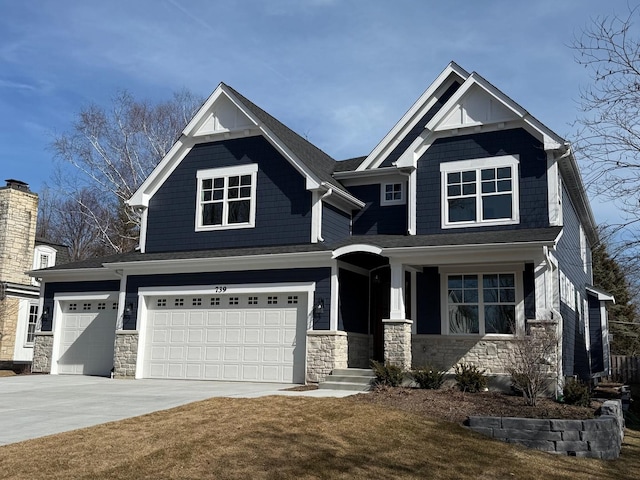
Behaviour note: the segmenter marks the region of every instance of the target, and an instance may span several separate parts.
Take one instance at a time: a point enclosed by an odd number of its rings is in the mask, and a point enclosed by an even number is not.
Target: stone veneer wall
[[[412,364],[412,337],[411,330],[412,320],[395,320],[383,319],[384,337],[384,357],[385,363],[396,365],[404,369],[410,369]]]
[[[114,378],[135,378],[137,358],[138,348],[138,332],[126,331],[116,331],[114,351]]]
[[[20,301],[17,297],[6,296],[3,300],[0,296],[0,361],[6,361],[10,362],[14,359],[15,343],[20,305]]]
[[[463,363],[469,363],[486,370],[487,375],[502,375],[507,373],[507,369],[511,363],[516,349],[516,342],[527,341],[516,338],[480,338],[476,336],[434,335],[413,335],[412,342],[413,366],[418,367],[429,364],[452,373],[456,364]],[[530,336],[544,335],[546,330],[556,329],[556,323],[542,320],[528,320]],[[557,370],[557,349],[547,360],[547,372],[550,378],[555,378]]]
[[[369,368],[372,355],[372,336],[367,334],[347,332],[348,352],[347,351],[348,361],[348,368]]]
[[[52,332],[36,332],[34,339],[34,349],[33,360],[31,370],[34,373],[50,373],[51,371],[53,344],[54,337]]]
[[[338,331],[317,331],[307,331],[307,352],[306,381],[315,383],[321,381],[335,369],[348,367],[348,337],[346,332]]]
[[[472,430],[490,437],[510,443],[515,443],[534,449],[573,456],[607,459],[616,459],[619,455],[624,435],[624,419],[620,400],[609,400],[604,403],[601,409],[602,414],[598,419],[577,420],[537,419],[501,417],[469,417],[469,426]]]

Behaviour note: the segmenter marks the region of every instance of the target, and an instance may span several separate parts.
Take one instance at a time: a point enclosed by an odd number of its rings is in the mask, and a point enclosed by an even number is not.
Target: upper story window
[[[255,226],[256,197],[257,164],[251,164],[234,167],[227,167],[197,171],[198,189],[197,193],[196,224],[196,231],[241,228],[250,228]]]
[[[399,205],[405,203],[405,188],[404,183],[400,182],[395,183],[385,183],[381,184],[381,205]]]
[[[443,163],[440,166],[443,196],[442,205],[442,228],[448,228],[467,226],[500,225],[519,223],[518,164],[518,159],[512,155]]]

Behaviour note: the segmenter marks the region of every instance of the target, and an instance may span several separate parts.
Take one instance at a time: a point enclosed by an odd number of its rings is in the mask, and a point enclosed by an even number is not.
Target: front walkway
[[[295,395],[321,397],[346,396],[362,392],[323,390],[314,390],[302,392],[282,391],[294,385],[288,384],[171,380],[115,380],[106,378],[75,375],[27,375],[0,378],[0,445],[3,445],[123,419],[171,408],[212,397],[252,398],[270,395]]]

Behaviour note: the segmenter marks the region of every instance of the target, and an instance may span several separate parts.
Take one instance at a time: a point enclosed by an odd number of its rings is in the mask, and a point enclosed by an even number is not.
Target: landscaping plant
[[[444,379],[444,372],[437,369],[430,365],[429,365],[412,370],[411,375],[421,389],[438,389],[442,386]]]
[[[375,385],[381,385],[395,387],[401,386],[405,376],[405,372],[401,367],[387,363],[383,363],[376,361],[371,361],[371,366],[376,377]]]
[[[579,380],[571,379],[565,383],[563,391],[563,400],[566,404],[589,407],[591,400],[591,393],[589,385]]]
[[[475,393],[484,390],[487,386],[487,380],[485,376],[486,370],[481,370],[474,365],[461,363],[456,365],[455,366],[455,379],[459,388],[464,392]]]

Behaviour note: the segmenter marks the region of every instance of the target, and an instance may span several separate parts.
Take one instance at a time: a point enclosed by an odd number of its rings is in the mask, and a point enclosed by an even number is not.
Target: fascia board
[[[29,275],[35,278],[39,278],[47,282],[64,281],[83,281],[106,280],[118,280],[122,277],[115,271],[100,267],[98,268],[68,269],[45,271],[39,271],[37,270],[26,272]]]
[[[220,83],[207,99],[185,127],[182,133],[186,136],[190,137],[195,133],[209,111],[213,105],[220,96],[222,94],[224,85]]]
[[[329,195],[328,199],[331,199],[331,197],[339,197],[341,200],[333,200],[347,207],[352,207],[358,209],[363,208],[366,204],[349,193],[336,188],[332,185],[322,181],[321,186],[327,191],[331,190],[331,195]],[[336,207],[341,208],[337,204]]]
[[[333,174],[333,177],[342,182],[346,180],[373,177],[387,175],[397,173],[397,168],[393,167],[383,167],[370,170],[358,171],[349,171],[337,172]]]
[[[432,97],[440,86],[450,77],[454,75],[465,81],[470,74],[454,62],[450,62],[449,64],[428,87],[425,91],[396,124],[360,165],[356,170],[361,171],[371,168],[394,140],[404,131],[410,130],[422,115],[418,115],[422,111],[426,112],[435,101]]]
[[[104,264],[105,268],[111,270],[121,270],[129,275],[153,273],[157,274],[166,273],[186,273],[224,271],[240,271],[266,269],[309,268],[330,266],[331,251],[321,251],[319,252],[304,252],[242,256],[207,258],[158,260],[152,261],[120,262]]]
[[[545,150],[552,150],[560,148],[564,145],[565,141],[551,130],[539,121],[520,105],[474,71],[463,84],[428,123],[426,129],[430,131],[435,131],[442,122],[462,100],[467,93],[473,86],[477,86],[493,97],[505,107],[511,111],[525,123],[525,125],[530,127],[528,130],[538,134],[543,140]]]
[[[448,245],[442,246],[398,247],[384,248],[382,255],[399,259],[406,259],[416,263],[421,262],[435,264],[476,263],[474,264],[500,263],[531,260],[541,256],[543,246],[553,246],[556,240],[541,242],[526,242],[491,244]]]
[[[585,288],[588,292],[592,293],[599,301],[610,301],[614,303],[615,303],[615,299],[613,295],[609,293],[592,286],[586,284]]]

